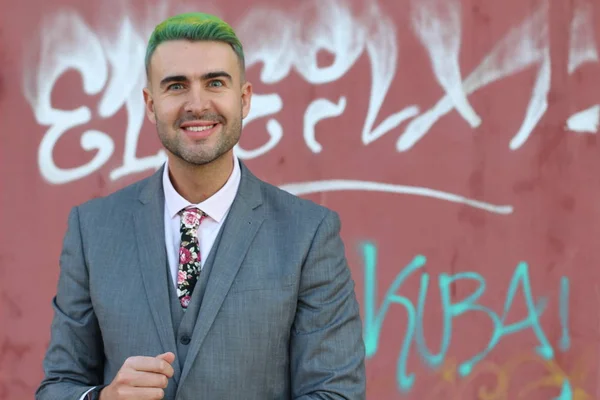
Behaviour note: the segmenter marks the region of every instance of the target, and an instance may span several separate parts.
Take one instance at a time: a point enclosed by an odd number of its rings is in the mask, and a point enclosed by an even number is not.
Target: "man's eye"
[[[172,84],[167,88],[170,90],[175,89],[173,90],[177,90],[183,88],[183,85],[179,83],[174,83],[176,84]]]
[[[223,82],[219,80],[214,80],[209,83],[209,86],[214,87],[219,87],[223,86]]]

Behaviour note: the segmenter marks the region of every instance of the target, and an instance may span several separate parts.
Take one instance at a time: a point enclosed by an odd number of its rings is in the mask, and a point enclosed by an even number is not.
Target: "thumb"
[[[174,362],[175,358],[175,354],[171,352],[166,352],[168,353],[164,353],[157,356],[155,357],[164,360],[170,364],[171,364]]]

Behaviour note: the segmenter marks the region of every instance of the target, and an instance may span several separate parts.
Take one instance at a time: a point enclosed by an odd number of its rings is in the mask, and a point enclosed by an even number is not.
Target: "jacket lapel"
[[[174,333],[170,311],[170,302],[167,284],[171,284],[171,280],[165,281],[167,263],[164,231],[164,194],[162,188],[162,179],[163,167],[148,179],[146,186],[141,189],[139,199],[140,203],[133,214],[140,271],[147,298],[156,327],[162,344],[163,352],[170,351],[177,355]],[[174,380],[178,381],[180,371],[179,362],[174,362],[173,367],[175,371]]]
[[[201,346],[208,333],[241,265],[247,251],[252,241],[264,219],[263,213],[256,209],[262,204],[262,199],[259,181],[246,168],[240,161],[242,175],[238,192],[224,224],[222,236],[213,263],[203,300],[194,329],[190,346],[182,372],[179,387],[181,387],[191,368]]]

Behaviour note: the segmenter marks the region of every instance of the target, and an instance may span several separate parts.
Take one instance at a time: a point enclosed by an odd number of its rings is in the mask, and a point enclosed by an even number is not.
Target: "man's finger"
[[[166,375],[161,373],[146,372],[134,371],[129,371],[127,378],[127,385],[129,386],[143,388],[166,388],[168,384],[168,379]]]
[[[173,375],[174,371],[172,367],[168,362],[163,359],[155,357],[147,357],[142,356],[138,357],[133,357],[127,360],[126,363],[127,366],[136,371],[158,373],[165,375],[170,378]]]
[[[168,353],[164,353],[157,356],[157,358],[162,359],[166,361],[170,364],[172,364],[176,358],[174,353],[170,352],[166,352]]]

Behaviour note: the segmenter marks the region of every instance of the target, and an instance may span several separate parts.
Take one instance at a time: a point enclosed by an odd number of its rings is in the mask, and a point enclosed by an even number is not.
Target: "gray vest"
[[[186,359],[192,336],[207,285],[208,280],[221,238],[223,229],[221,229],[214,243],[201,271],[199,279],[192,293],[191,299],[187,309],[184,311],[179,302],[176,291],[175,285],[167,267],[167,281],[169,290],[170,306],[172,322],[174,329],[177,351],[176,357],[182,369]]]

